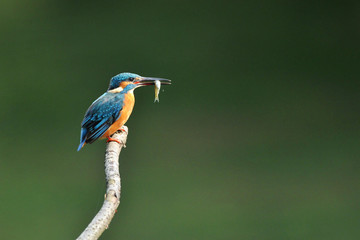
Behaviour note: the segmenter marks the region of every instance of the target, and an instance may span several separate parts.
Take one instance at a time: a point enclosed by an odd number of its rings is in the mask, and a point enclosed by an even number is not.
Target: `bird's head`
[[[143,77],[137,74],[131,73],[121,73],[111,78],[110,83],[108,90],[108,91],[117,92],[121,92],[126,87],[130,89],[128,90],[143,86],[154,85],[155,81],[159,81],[163,85],[169,85],[171,84],[171,80],[160,78],[147,77]]]

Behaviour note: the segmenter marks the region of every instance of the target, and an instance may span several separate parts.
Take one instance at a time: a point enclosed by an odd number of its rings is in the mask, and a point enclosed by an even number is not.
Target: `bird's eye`
[[[128,79],[129,81],[133,81],[135,79],[133,77],[129,77]]]

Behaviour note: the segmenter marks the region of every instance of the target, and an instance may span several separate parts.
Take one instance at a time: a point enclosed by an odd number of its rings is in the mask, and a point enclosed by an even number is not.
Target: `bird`
[[[109,86],[106,92],[94,101],[87,110],[84,116],[84,118],[81,124],[80,141],[77,151],[79,151],[83,148],[85,144],[90,144],[99,139],[109,139],[106,141],[114,141],[119,142],[118,140],[110,137],[114,133],[119,130],[123,130],[122,128],[129,118],[132,112],[135,103],[134,90],[139,87],[155,85],[155,81],[159,81],[163,85],[171,85],[171,80],[162,78],[148,77],[143,77],[135,73],[123,72],[111,78]]]

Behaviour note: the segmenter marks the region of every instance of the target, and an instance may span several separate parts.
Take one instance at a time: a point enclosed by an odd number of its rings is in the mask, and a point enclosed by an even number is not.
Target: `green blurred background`
[[[121,154],[120,168],[122,180],[121,203],[115,218],[101,239],[349,239],[360,239],[360,161],[359,93],[360,61],[360,6],[359,2],[327,1],[117,1],[25,1],[2,0],[0,6],[1,137],[0,142],[0,239],[75,239],[86,226],[102,205],[105,189],[103,162],[105,142],[100,140],[77,153],[81,120],[88,106],[106,90],[111,77],[126,70],[145,76],[171,78],[174,84],[161,91],[159,104],[153,104],[154,89],[150,87],[136,90],[136,106],[128,123],[129,131],[127,147]]]

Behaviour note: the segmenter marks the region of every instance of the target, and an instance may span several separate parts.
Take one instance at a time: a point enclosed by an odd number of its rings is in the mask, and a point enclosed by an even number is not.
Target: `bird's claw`
[[[123,145],[124,148],[126,148],[126,147],[125,143],[114,138],[110,138],[110,136],[107,141],[107,143],[114,141],[121,145]]]
[[[123,126],[122,127],[118,129],[118,131],[122,132],[126,132],[124,133],[128,134],[127,128]]]
[[[123,142],[117,139],[109,137],[106,138],[108,138],[107,142],[115,141],[116,142],[120,144],[121,146],[122,144],[125,149],[126,147],[125,142]],[[128,128],[125,126],[123,126],[117,130],[119,132],[123,132],[127,134],[128,134]]]
[[[112,138],[108,137],[107,143],[108,142],[114,141],[120,144],[124,144],[122,142],[114,138]]]

